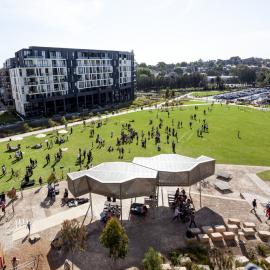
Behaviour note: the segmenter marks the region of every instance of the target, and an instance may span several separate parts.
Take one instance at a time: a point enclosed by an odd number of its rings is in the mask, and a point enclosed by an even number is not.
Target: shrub
[[[265,257],[269,254],[270,254],[270,247],[264,244],[260,243],[258,245],[257,243],[256,250],[257,252],[260,256]]]
[[[145,270],[161,270],[162,258],[160,254],[154,248],[150,247],[146,253],[144,254],[143,265]]]

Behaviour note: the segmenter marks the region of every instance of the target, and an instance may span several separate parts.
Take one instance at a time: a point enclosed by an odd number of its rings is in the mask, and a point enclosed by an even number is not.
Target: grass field
[[[192,95],[195,97],[199,97],[197,98],[204,97],[212,96],[224,93],[226,91],[202,91],[200,92],[194,92]]]
[[[76,162],[79,148],[89,150],[92,142],[94,142],[93,155],[93,164],[95,165],[105,161],[114,161],[118,160],[118,151],[108,152],[107,150],[110,145],[116,149],[116,139],[120,134],[122,128],[122,124],[130,122],[140,135],[142,130],[146,134],[152,127],[149,123],[149,119],[153,120],[153,126],[156,127],[159,122],[158,118],[162,118],[164,122],[161,132],[161,150],[159,153],[153,139],[148,140],[146,149],[142,148],[140,142],[136,146],[136,140],[132,143],[124,146],[125,151],[123,160],[130,161],[136,156],[149,156],[156,155],[160,153],[172,153],[171,145],[172,137],[170,137],[170,143],[166,144],[165,126],[172,127],[172,119],[174,119],[174,126],[177,130],[179,139],[179,143],[176,143],[176,152],[180,154],[196,157],[202,155],[206,155],[215,158],[218,163],[224,163],[258,165],[270,165],[270,142],[269,138],[270,132],[270,112],[265,112],[252,109],[243,108],[239,108],[235,106],[215,105],[210,113],[207,108],[211,105],[199,106],[199,110],[195,111],[194,106],[185,107],[170,109],[170,119],[166,112],[159,112],[157,117],[157,111],[144,111],[108,118],[107,122],[103,119],[103,126],[99,128],[95,127],[95,134],[94,138],[89,138],[90,122],[85,129],[80,125],[73,127],[73,134],[69,136],[69,141],[61,145],[61,148],[68,148],[67,152],[63,152],[63,157],[61,161],[55,165],[56,175],[60,178],[62,174],[61,166],[65,167],[62,172],[75,171],[80,169]],[[8,172],[7,175],[0,177],[0,191],[5,191],[14,186],[18,188],[21,180],[25,173],[25,166],[29,164],[29,158],[38,160],[38,165],[34,170],[34,174],[32,178],[37,180],[40,175],[46,181],[52,170],[52,164],[54,160],[54,154],[59,150],[59,145],[54,145],[52,149],[47,150],[44,141],[46,139],[53,140],[55,137],[55,132],[51,132],[46,138],[40,139],[33,136],[25,138],[21,141],[10,143],[14,146],[20,143],[24,158],[19,161],[14,163],[13,153],[11,160],[9,157],[10,153],[6,153],[6,143],[0,143],[0,165],[5,164]],[[201,125],[203,119],[207,119],[209,127],[209,133],[204,133],[203,138],[197,137],[197,130]],[[95,139],[98,133],[106,142],[104,147],[100,149],[96,148]],[[189,128],[190,115],[196,113],[199,120],[193,122],[193,129]],[[45,161],[45,156],[48,152],[51,156],[51,163],[43,168]],[[43,141],[43,148],[38,150],[30,148],[35,144]],[[19,171],[19,176],[11,178],[10,170],[12,166],[15,171]],[[177,121],[183,121],[183,128],[177,129]],[[237,133],[239,129],[241,139],[237,139]],[[110,137],[111,130],[114,134],[113,138]],[[204,115],[203,110],[206,110],[207,116]]]
[[[264,171],[256,174],[263,180],[266,181],[270,181],[270,170],[266,170],[268,171]]]

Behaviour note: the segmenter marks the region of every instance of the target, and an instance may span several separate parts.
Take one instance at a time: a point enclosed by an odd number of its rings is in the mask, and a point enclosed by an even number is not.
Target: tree
[[[60,120],[63,125],[66,125],[67,124],[67,120],[66,120],[65,116],[62,116],[61,120]]]
[[[56,122],[51,119],[48,119],[48,123],[49,127],[55,127],[56,126]]]
[[[161,270],[162,258],[160,254],[152,247],[150,247],[146,253],[145,252],[143,262],[144,270]]]
[[[76,251],[83,251],[86,249],[86,245],[87,239],[88,234],[86,226],[80,226],[80,224],[78,220],[74,219],[72,220],[66,220],[62,223],[62,227],[61,227],[59,240],[62,247],[67,251],[71,251],[72,255],[72,270],[73,268],[73,256]]]
[[[52,172],[47,181],[48,184],[52,184],[57,182],[58,181],[56,177],[56,174],[53,172]]]
[[[23,130],[26,132],[30,130],[30,127],[28,123],[24,123],[23,126]]]
[[[114,263],[119,258],[123,259],[126,257],[128,250],[128,241],[129,243],[128,237],[124,229],[117,219],[115,218],[111,218],[107,223],[101,234],[100,238],[100,242],[104,247],[109,249],[109,256],[113,259]]]

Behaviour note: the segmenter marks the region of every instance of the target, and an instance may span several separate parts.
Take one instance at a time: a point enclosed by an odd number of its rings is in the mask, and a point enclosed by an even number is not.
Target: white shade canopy
[[[72,194],[76,197],[86,194],[90,192],[106,196],[125,199],[128,198],[143,196],[148,196],[154,194],[157,186],[157,171],[135,164],[127,162],[104,162],[88,170],[70,173],[67,174],[68,182],[68,187]]]
[[[194,184],[214,174],[215,172],[215,160],[211,158],[205,156],[201,156],[196,159],[176,154],[162,154],[152,157],[136,157],[133,159],[133,163],[158,171],[159,185],[168,186],[189,186]]]

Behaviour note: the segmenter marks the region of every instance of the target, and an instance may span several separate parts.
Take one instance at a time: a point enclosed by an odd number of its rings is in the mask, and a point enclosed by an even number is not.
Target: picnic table
[[[222,172],[217,174],[217,178],[228,180],[232,179],[231,178],[231,174],[225,173],[226,172]]]
[[[223,192],[228,191],[232,191],[231,188],[231,186],[226,182],[217,180],[214,185],[215,185],[216,188]]]

